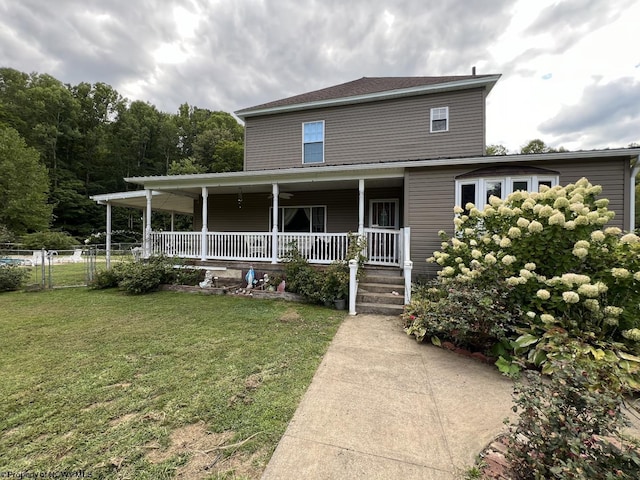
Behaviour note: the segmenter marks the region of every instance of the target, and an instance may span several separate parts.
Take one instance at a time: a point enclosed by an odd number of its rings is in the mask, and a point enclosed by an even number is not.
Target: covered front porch
[[[286,260],[290,252],[295,249],[312,264],[327,265],[335,261],[346,261],[349,244],[357,236],[365,240],[364,256],[368,265],[397,268],[402,272],[409,287],[411,280],[410,228],[403,226],[404,192],[404,170],[376,166],[366,168],[330,167],[273,171],[135,178],[126,180],[142,186],[144,190],[92,196],[93,200],[107,207],[106,247],[108,265],[110,260],[111,209],[114,205],[140,209],[143,214],[144,231],[141,257],[160,255],[194,260],[199,263],[214,262],[261,262],[277,264]],[[155,211],[191,215],[193,231],[174,231],[172,222],[170,231],[153,230],[152,218]],[[407,287],[406,300],[411,293]]]

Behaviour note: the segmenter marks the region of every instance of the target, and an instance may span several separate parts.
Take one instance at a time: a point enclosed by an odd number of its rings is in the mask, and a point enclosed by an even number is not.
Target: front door
[[[394,263],[398,261],[398,237],[395,231],[399,230],[399,203],[397,199],[375,199],[370,201],[369,216],[369,223],[370,229],[367,236],[367,242],[368,258],[370,262]]]

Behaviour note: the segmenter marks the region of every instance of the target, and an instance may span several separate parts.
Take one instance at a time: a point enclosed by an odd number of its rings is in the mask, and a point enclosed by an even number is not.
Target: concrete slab
[[[496,372],[494,367],[429,345],[419,344],[403,332],[399,318],[370,315],[359,315],[346,319],[341,326],[263,475],[264,479],[325,479],[358,478],[447,479],[460,478],[465,470],[472,466],[476,456],[486,444],[505,428],[502,421],[510,413],[512,382]]]
[[[408,480],[454,480],[455,476],[449,472],[435,469],[421,465],[416,465],[387,458],[369,455],[347,449],[319,443],[293,437],[284,436],[262,477],[263,480],[296,480],[305,479],[328,480],[344,479],[381,480],[397,479]]]

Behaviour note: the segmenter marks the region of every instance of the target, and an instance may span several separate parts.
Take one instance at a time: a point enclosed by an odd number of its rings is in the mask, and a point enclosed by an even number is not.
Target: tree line
[[[243,128],[230,113],[202,108],[183,103],[175,114],[163,112],[148,102],[127,100],[107,83],[65,84],[48,74],[26,73],[9,68],[0,68],[0,241],[6,241],[22,234],[49,229],[66,232],[79,238],[85,238],[96,231],[104,230],[104,209],[89,199],[90,195],[129,190],[133,186],[123,181],[124,177],[156,175],[237,171],[243,168]],[[139,215],[124,209],[114,209],[113,230],[141,230]]]

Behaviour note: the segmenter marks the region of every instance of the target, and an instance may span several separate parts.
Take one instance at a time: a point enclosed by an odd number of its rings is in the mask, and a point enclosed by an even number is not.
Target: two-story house
[[[112,205],[140,208],[145,214],[145,255],[161,253],[204,261],[280,263],[292,241],[311,263],[325,264],[344,258],[349,231],[366,237],[368,264],[403,269],[407,284],[414,277],[435,274],[435,267],[424,260],[440,247],[439,230],[452,231],[453,206],[473,202],[483,206],[492,194],[503,198],[514,190],[536,190],[542,185],[565,184],[586,176],[593,184],[600,184],[616,215],[613,224],[625,229],[634,228],[634,182],[640,149],[624,149],[520,155],[485,156],[486,98],[501,75],[470,75],[466,76],[366,78],[237,111],[235,114],[245,122],[245,155],[243,172],[126,178],[140,191],[92,196],[110,211]],[[152,232],[150,219],[154,210],[193,214],[193,232]]]

